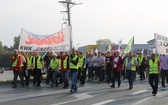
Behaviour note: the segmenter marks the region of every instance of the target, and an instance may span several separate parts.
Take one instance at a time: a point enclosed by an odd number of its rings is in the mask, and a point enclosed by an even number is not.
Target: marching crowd
[[[111,53],[112,52],[102,53],[100,52],[96,53],[96,52],[92,54],[90,53],[83,54],[83,53],[72,48],[71,55],[65,52],[61,52],[57,54],[53,52],[48,52],[44,58],[41,57],[38,52],[27,52],[29,53],[21,52],[17,51],[19,50],[14,50],[13,56],[11,59],[14,78],[13,77],[12,88],[17,88],[17,81],[18,75],[21,82],[21,86],[29,86],[30,82],[30,77],[33,77],[33,86],[39,87],[41,84],[42,74],[42,70],[46,69],[47,73],[46,80],[45,78],[45,83],[49,85],[53,88],[54,86],[58,86],[63,83],[63,88],[67,90],[70,86],[70,93],[77,92],[77,82],[79,82],[81,86],[85,85],[85,81],[94,81],[98,78],[98,83],[107,82],[111,88],[115,88],[117,83],[117,87],[119,88],[121,84],[121,79],[128,79],[129,89],[133,89],[133,84],[138,72],[140,80],[144,80],[149,77],[149,83],[153,90],[152,93],[154,97],[157,93],[158,87],[159,77],[161,77],[162,83],[162,90],[166,89],[165,88],[165,81],[166,79],[168,84],[168,55],[161,55],[152,53],[150,57],[143,56],[142,52],[138,54],[130,52],[122,59],[119,52],[115,52]],[[69,84],[69,80],[71,80],[71,85]]]

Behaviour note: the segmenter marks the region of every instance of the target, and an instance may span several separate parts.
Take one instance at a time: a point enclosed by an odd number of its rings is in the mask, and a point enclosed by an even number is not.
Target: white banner
[[[48,35],[38,35],[27,31],[23,29],[22,28],[21,33],[19,47],[19,51],[32,52],[32,51],[35,52],[50,52],[57,51],[55,52],[65,51],[69,51],[70,49],[70,40],[71,28],[69,25],[68,27],[56,33]]]
[[[161,35],[155,33],[154,36],[155,40],[156,50],[157,54],[168,54],[168,37]]]

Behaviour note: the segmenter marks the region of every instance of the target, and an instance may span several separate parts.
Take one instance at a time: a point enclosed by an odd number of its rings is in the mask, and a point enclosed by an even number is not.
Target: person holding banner
[[[72,93],[77,92],[77,81],[78,67],[78,63],[79,59],[76,53],[76,50],[74,49],[72,49],[72,53],[69,58],[70,64],[70,68],[71,78],[72,84],[71,82],[71,87],[70,92]]]
[[[111,72],[112,77],[111,75],[112,81],[112,85],[109,87],[115,88],[115,82],[117,78],[118,83],[118,87],[120,87],[121,83],[121,74],[122,62],[122,58],[120,57],[118,52],[114,52],[114,56],[111,63],[112,67],[112,74]]]
[[[134,76],[136,71],[136,67],[138,64],[137,60],[134,58],[132,52],[129,52],[129,56],[127,58],[126,57],[122,67],[123,71],[125,67],[126,70],[126,73],[129,84],[129,89],[131,90],[133,87]]]
[[[61,73],[61,74],[60,78],[62,78],[64,84],[63,89],[67,89],[69,86],[69,80],[68,82],[69,74],[69,59],[68,55],[65,54],[67,53],[62,52],[60,53],[59,64],[59,69]]]
[[[34,73],[33,86],[37,85],[35,86],[39,87],[41,83],[41,70],[42,70],[44,66],[43,67],[42,57],[37,53],[39,52],[35,52],[34,55],[34,56],[32,61],[33,65],[34,70],[33,68]]]
[[[30,78],[30,77],[32,74],[33,67],[32,62],[33,56],[32,52],[29,52],[27,58],[27,70],[26,68],[27,72],[27,86],[29,86]]]
[[[54,84],[56,86],[58,86],[57,76],[59,72],[58,68],[59,64],[59,60],[57,58],[57,54],[55,53],[53,53],[53,56],[50,62],[49,69],[51,70],[52,76],[52,82],[51,86],[53,89]]]
[[[14,77],[13,82],[14,83],[12,87],[12,88],[16,88],[17,86],[17,82],[18,74],[21,80],[22,88],[24,85],[24,83],[22,75],[22,64],[23,66],[22,61],[22,57],[19,53],[18,50],[15,49],[14,52],[12,59],[11,57],[12,67]]]
[[[148,77],[149,74],[149,83],[153,90],[152,93],[154,97],[157,93],[158,89],[159,76],[160,72],[160,62],[157,58],[156,60],[156,56],[153,52],[153,54],[151,54],[151,59],[148,61],[147,66],[147,71],[146,76]]]
[[[163,56],[162,54],[160,58],[161,68],[161,74],[162,82],[162,86],[161,90],[165,90],[165,78],[167,80],[168,78],[168,55],[163,54]],[[168,82],[168,81],[167,81],[167,82]]]

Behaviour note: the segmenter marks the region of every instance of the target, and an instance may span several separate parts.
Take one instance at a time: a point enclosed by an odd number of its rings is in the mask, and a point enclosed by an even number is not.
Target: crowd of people
[[[112,52],[102,53],[101,52],[95,53],[89,53],[83,54],[83,53],[72,48],[71,54],[64,52],[60,52],[58,55],[54,52],[48,52],[44,58],[41,57],[38,52],[27,52],[29,53],[21,52],[17,51],[19,50],[14,50],[13,56],[11,59],[14,78],[12,84],[12,88],[17,88],[18,75],[20,78],[22,88],[24,86],[29,86],[30,82],[30,77],[33,77],[33,86],[37,86],[37,87],[41,86],[41,80],[43,75],[42,70],[46,69],[46,76],[45,83],[52,87],[59,86],[59,84],[63,84],[63,89],[67,89],[70,87],[70,92],[72,93],[77,92],[77,85],[78,81],[81,86],[85,85],[86,81],[88,82],[92,81],[96,81],[100,84],[103,82],[107,82],[111,88],[115,88],[117,83],[117,87],[119,88],[121,84],[121,79],[128,79],[129,89],[133,89],[133,83],[136,77],[138,72],[139,76],[139,80],[145,80],[149,76],[149,83],[153,90],[152,93],[154,97],[157,94],[159,78],[160,76],[162,79],[162,90],[166,89],[165,88],[165,81],[166,79],[168,84],[168,57],[165,55],[161,55],[153,53],[150,57],[146,57],[141,53],[137,54],[130,51],[124,58],[121,57],[119,52],[115,52],[111,53]],[[69,84],[71,79],[71,87]]]

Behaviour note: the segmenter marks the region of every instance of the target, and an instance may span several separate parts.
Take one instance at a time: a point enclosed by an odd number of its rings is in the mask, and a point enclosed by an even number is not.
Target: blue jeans
[[[126,70],[128,82],[129,82],[129,86],[132,87],[133,87],[133,83],[134,79],[135,71],[130,70]]]
[[[77,90],[77,76],[78,72],[76,71],[71,71],[71,82],[72,80],[71,87],[72,90]]]
[[[55,85],[53,84],[58,85],[57,78],[57,71],[52,71],[52,85]]]
[[[93,68],[92,67],[88,67],[88,78],[90,81],[91,77],[93,80]]]
[[[64,84],[65,87],[68,87],[69,85],[68,79],[69,75],[69,72],[67,71],[63,72],[61,72],[62,77]]]

